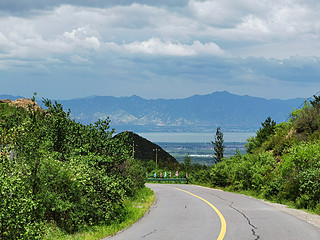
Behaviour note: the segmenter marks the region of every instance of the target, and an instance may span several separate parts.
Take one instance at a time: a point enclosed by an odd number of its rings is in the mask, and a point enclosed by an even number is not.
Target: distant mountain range
[[[150,131],[161,131],[202,132],[215,131],[218,125],[225,131],[255,131],[261,126],[260,124],[269,116],[278,123],[287,120],[293,108],[298,108],[305,100],[301,98],[286,100],[281,100],[275,99],[269,100],[262,98],[236,95],[223,91],[205,95],[196,95],[182,99],[157,99],[147,100],[135,95],[130,97],[95,96],[91,97],[68,100],[57,100],[62,103],[65,109],[71,109],[72,117],[85,124],[95,122],[99,118],[104,119],[109,116],[111,120],[111,126],[119,132],[126,130],[137,132]]]
[[[13,101],[20,98],[25,98],[22,96],[15,96],[3,94],[1,96],[0,94],[0,99],[9,99]]]

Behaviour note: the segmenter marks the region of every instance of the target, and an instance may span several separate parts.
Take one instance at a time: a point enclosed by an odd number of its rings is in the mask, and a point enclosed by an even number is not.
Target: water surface
[[[188,132],[144,132],[140,133],[136,133],[139,135],[147,139],[152,142],[156,143],[165,142],[187,143],[188,142],[199,143],[199,142],[203,143],[207,142],[210,143],[215,140],[214,139],[215,133],[208,133]],[[247,139],[253,136],[255,136],[255,133],[251,132],[225,132],[227,133],[223,133],[224,141],[227,142],[246,142]]]

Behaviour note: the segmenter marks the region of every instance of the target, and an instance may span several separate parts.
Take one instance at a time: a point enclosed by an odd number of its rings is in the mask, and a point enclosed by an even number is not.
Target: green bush
[[[45,224],[52,223],[62,231],[73,233],[92,225],[107,224],[125,219],[127,212],[123,203],[128,196],[133,196],[138,188],[143,188],[145,181],[145,170],[140,163],[131,159],[131,148],[125,144],[125,134],[120,138],[112,138],[114,130],[109,131],[110,120],[98,121],[94,124],[84,125],[75,122],[70,119],[70,114],[63,111],[62,105],[45,100],[46,111],[30,108],[23,117],[9,124],[6,117],[7,108],[0,110],[1,134],[0,191],[0,239],[34,239],[41,238]],[[14,151],[15,155],[9,158],[7,149]],[[10,116],[14,114],[14,109],[10,108]]]
[[[211,181],[211,185],[214,187],[225,187],[230,185],[231,183],[230,168],[228,167],[232,166],[227,163],[230,163],[231,165],[231,160],[222,160],[224,161],[217,163],[219,164],[215,164],[210,173]]]
[[[320,97],[315,97],[315,101],[311,101],[311,105],[306,102],[303,108],[292,111],[290,120],[285,123],[281,123],[277,125],[269,118],[262,124],[262,128],[258,129],[257,136],[247,140],[247,154],[243,155],[239,154],[213,166],[211,172],[211,184],[215,186],[228,187],[229,189],[250,191],[267,198],[281,202],[290,202],[300,208],[307,208],[319,213],[320,209],[320,120],[320,108],[319,101]]]
[[[300,171],[299,178],[299,193],[301,197],[299,199],[300,203],[296,202],[299,207],[315,209],[320,202],[320,170],[319,168],[315,168],[313,169],[308,169],[301,172]],[[303,200],[303,204],[302,205],[301,200]]]
[[[190,175],[190,179],[189,179],[191,183],[197,183],[204,184],[209,183],[211,178],[210,175],[210,171],[209,171],[206,169],[199,169],[201,170],[193,171]]]
[[[268,181],[271,173],[275,165],[275,160],[272,154],[268,153],[261,154],[257,155],[246,154],[242,156],[239,152],[237,155],[223,161],[213,166],[211,173],[211,181],[213,186],[227,187],[228,186],[232,187],[235,190],[254,190],[258,192],[263,191],[266,181]]]
[[[0,154],[0,200],[0,239],[39,239],[41,236],[41,231],[43,227],[42,222],[38,220],[39,216],[36,214],[38,211],[39,205],[37,201],[33,199],[30,187],[25,180],[25,176],[22,175],[19,168],[7,157],[7,153],[3,150]]]

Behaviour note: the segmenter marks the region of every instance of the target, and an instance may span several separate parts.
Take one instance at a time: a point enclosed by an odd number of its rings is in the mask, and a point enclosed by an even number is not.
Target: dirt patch
[[[0,103],[7,103],[11,106],[20,107],[27,109],[29,109],[29,105],[30,106],[36,110],[41,109],[39,105],[35,102],[34,102],[30,99],[26,98],[22,98],[13,101],[8,99],[5,99],[1,100],[0,98]]]
[[[9,99],[0,99],[0,103],[10,103],[13,102]]]

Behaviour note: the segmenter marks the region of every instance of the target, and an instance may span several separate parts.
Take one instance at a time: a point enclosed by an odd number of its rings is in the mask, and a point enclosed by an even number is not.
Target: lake
[[[213,146],[211,141],[214,141],[214,133],[198,133],[194,132],[190,133],[181,132],[177,133],[173,132],[149,132],[145,133],[139,133],[137,134],[159,145],[166,151],[176,158],[177,161],[182,162],[188,153],[192,160],[192,163],[198,163],[202,164],[209,165],[213,164],[213,157],[214,153]],[[224,135],[225,146],[224,157],[228,158],[236,154],[237,150],[241,152],[242,154],[245,153],[245,144],[247,139],[255,135],[255,133],[237,132],[225,132]]]
[[[140,133],[136,133],[139,135],[145,138],[154,143],[167,142],[190,143],[190,142],[197,143],[206,143],[204,142],[210,143],[215,140],[214,139],[215,133],[208,133],[188,132],[144,132]],[[224,141],[227,142],[246,142],[247,139],[251,137],[256,135],[256,133],[250,132],[225,132],[224,134],[223,132]]]

